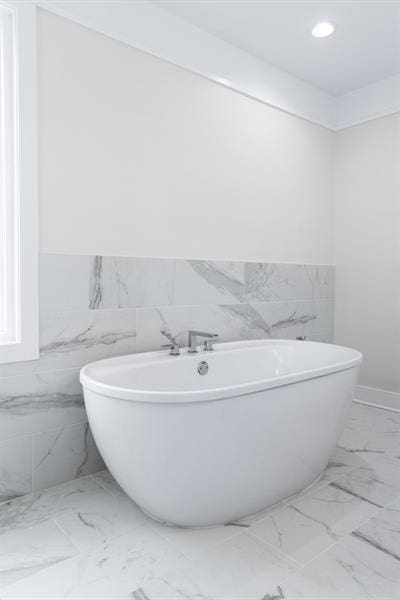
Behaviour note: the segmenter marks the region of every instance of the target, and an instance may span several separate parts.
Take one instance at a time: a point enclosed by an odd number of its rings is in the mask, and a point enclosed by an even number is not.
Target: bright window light
[[[38,359],[38,233],[37,173],[36,40],[36,7],[33,3],[16,0],[0,0],[0,363],[8,363]]]
[[[3,344],[10,343],[18,343],[20,339],[20,294],[19,261],[19,214],[18,163],[18,109],[16,35],[16,16],[15,9],[0,4],[0,339]]]

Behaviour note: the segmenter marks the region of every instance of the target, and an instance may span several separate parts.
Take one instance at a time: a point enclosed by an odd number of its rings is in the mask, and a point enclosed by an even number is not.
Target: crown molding
[[[330,127],[332,122],[331,97],[326,94],[273,66],[208,33],[180,18],[150,3],[137,2],[119,3],[115,0],[113,2],[48,0],[35,0],[36,4],[40,7],[141,50],[198,74],[262,102],[326,127]]]
[[[340,96],[335,99],[334,121],[334,129],[339,130],[363,123],[367,121],[395,113],[400,111],[400,75],[396,75],[366,86],[344,95]]]
[[[334,97],[261,60],[149,2],[107,2],[95,0],[32,0],[37,6],[145,52],[190,71],[268,105],[334,131],[353,126],[400,110],[400,76],[396,76],[338,97]]]

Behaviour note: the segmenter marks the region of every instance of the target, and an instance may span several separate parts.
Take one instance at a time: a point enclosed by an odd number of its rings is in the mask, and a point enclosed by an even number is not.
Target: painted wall
[[[400,114],[372,121],[337,133],[335,141],[335,214],[336,292],[336,343],[355,347],[365,354],[360,383],[364,385],[400,393],[400,292],[399,288],[400,266],[400,212],[399,208],[400,186]]]
[[[196,258],[210,258],[324,264],[332,262],[332,187],[331,173],[333,133],[323,128],[264,105],[243,95],[45,11],[39,11],[38,28],[41,248],[43,252]]]

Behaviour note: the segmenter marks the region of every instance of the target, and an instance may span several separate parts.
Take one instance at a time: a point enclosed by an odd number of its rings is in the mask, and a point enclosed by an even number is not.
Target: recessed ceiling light
[[[334,25],[328,22],[321,22],[316,25],[312,30],[312,35],[317,38],[324,38],[329,36],[332,35],[335,29]]]

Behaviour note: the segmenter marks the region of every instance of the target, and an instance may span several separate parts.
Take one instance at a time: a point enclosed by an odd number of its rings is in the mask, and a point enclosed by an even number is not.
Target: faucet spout
[[[197,337],[201,337],[209,339],[214,339],[218,338],[218,334],[198,331],[194,330],[189,330],[188,335],[188,352],[191,353],[196,353],[198,352],[197,347]]]

